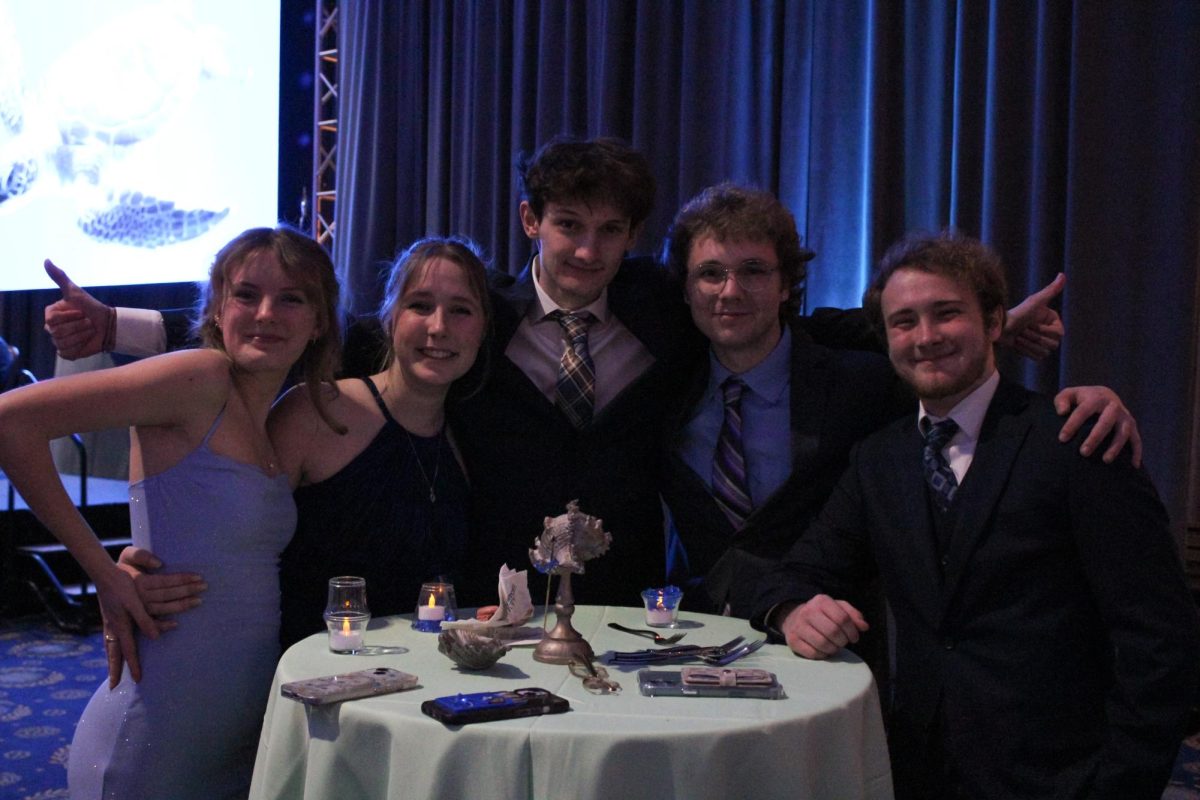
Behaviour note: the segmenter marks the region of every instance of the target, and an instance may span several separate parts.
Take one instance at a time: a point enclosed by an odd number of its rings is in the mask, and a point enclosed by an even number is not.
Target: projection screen
[[[275,224],[277,216],[280,3],[260,0],[106,0],[99,2],[0,0],[0,291],[53,287],[41,267],[46,257],[65,268],[80,286],[106,286],[202,280],[216,250],[247,227]]]

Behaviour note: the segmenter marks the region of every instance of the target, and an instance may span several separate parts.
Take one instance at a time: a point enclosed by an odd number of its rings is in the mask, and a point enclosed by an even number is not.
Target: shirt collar
[[[780,339],[774,348],[762,361],[746,372],[737,375],[749,389],[769,403],[776,403],[790,384],[791,360],[791,334],[788,326],[783,325]],[[720,363],[710,349],[710,386],[719,387],[726,378],[734,374]]]
[[[929,418],[932,424],[947,419],[953,419],[960,427],[954,438],[964,437],[971,442],[978,439],[987,410],[997,389],[1000,380],[999,371],[993,370],[992,374],[979,386],[956,404],[946,417],[939,417],[928,413],[922,401],[919,405],[918,427],[921,431],[924,418]]]
[[[531,303],[528,313],[531,322],[536,323],[545,319],[548,314],[561,309],[544,290],[538,279],[540,271],[540,256],[534,255],[532,263],[532,275],[536,296],[535,301]],[[595,301],[580,309],[571,310],[573,314],[585,311],[590,312],[599,324],[608,321],[609,312],[607,301],[607,286]]]

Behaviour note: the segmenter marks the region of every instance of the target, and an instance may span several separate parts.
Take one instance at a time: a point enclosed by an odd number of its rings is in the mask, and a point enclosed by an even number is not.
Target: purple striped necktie
[[[582,429],[590,424],[593,416],[595,384],[594,367],[588,347],[588,328],[596,319],[590,312],[573,313],[556,310],[547,315],[561,325],[565,333],[567,342],[561,359],[555,394],[555,402],[576,429]]]
[[[748,486],[746,464],[742,438],[741,401],[746,384],[732,375],[721,384],[724,400],[724,420],[717,442],[712,471],[712,490],[714,498],[735,529],[739,529],[753,510]]]

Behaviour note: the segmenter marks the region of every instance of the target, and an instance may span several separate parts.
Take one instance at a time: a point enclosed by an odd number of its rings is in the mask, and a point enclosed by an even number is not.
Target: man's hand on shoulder
[[[115,322],[115,310],[99,301],[87,292],[74,284],[64,271],[47,259],[44,263],[46,273],[62,291],[62,298],[44,309],[44,328],[51,338],[60,356],[69,361],[103,352],[107,340],[113,337]]]
[[[859,610],[846,601],[833,599],[827,595],[817,595],[808,601],[792,609],[777,628],[783,633],[789,647],[800,656],[811,659],[825,659],[838,653],[843,647],[858,641],[861,633],[869,629],[869,625]]]
[[[1112,463],[1127,444],[1131,446],[1131,460],[1134,467],[1141,467],[1142,443],[1136,420],[1114,391],[1104,386],[1065,387],[1054,399],[1056,411],[1061,415],[1071,412],[1059,435],[1060,442],[1069,442],[1087,421],[1095,417],[1094,426],[1080,447],[1080,453],[1085,456],[1091,456],[1111,433],[1112,439],[1102,458],[1105,463]]]

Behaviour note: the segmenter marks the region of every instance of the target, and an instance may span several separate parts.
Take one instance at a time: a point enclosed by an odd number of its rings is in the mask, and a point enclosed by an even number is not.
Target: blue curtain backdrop
[[[1060,356],[1046,365],[1005,364],[1006,371],[1045,391],[1067,384],[1106,383],[1117,390],[1138,415],[1148,448],[1147,462],[1177,522],[1199,518],[1194,494],[1197,256],[1200,251],[1200,3],[1195,0],[959,0],[810,0],[746,2],[644,0],[433,2],[340,2],[340,123],[336,257],[359,313],[375,304],[385,262],[414,237],[460,232],[483,242],[498,269],[519,270],[531,252],[517,222],[514,155],[559,134],[620,136],[646,152],[655,166],[660,190],[639,247],[654,251],[678,205],[706,185],[728,179],[771,188],[792,208],[806,242],[820,254],[809,271],[808,306],[857,306],[872,263],[904,231],[952,225],[994,244],[1008,263],[1012,294],[1020,298],[1065,271],[1069,279],[1062,307],[1069,334]]]

